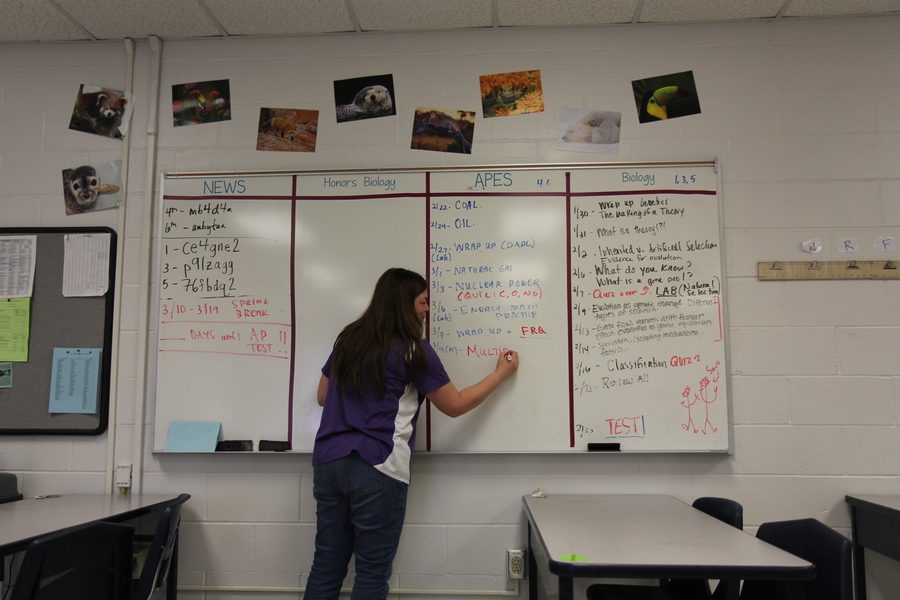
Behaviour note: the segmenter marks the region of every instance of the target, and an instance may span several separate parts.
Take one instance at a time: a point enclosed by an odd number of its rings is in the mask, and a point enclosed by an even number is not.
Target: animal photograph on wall
[[[540,70],[525,71],[502,73],[480,76],[480,91],[483,113],[485,118],[526,114],[544,111],[544,104]]]
[[[394,87],[392,74],[381,75],[338,80],[333,81],[336,119],[337,123],[396,115]]]
[[[230,99],[230,88],[229,79],[177,84],[172,86],[172,105],[174,126],[180,126],[210,123],[231,120]]]
[[[474,133],[475,117],[475,111],[453,110],[423,107],[417,107],[414,116],[410,149],[426,150],[467,154],[471,154]]]
[[[74,215],[117,207],[121,204],[122,194],[121,159],[93,165],[83,165],[62,170],[63,193],[65,210],[67,215]]]
[[[632,81],[633,92],[638,113],[638,119],[640,123],[645,123],[698,114],[701,112],[697,91],[692,70]]]
[[[112,138],[122,139],[127,132],[128,117],[131,105],[129,97],[125,92],[108,88],[85,84],[81,84],[77,94],[69,125],[70,129]]]
[[[256,150],[263,151],[315,152],[316,146],[319,114],[319,110],[303,109],[273,108],[262,107],[260,111]]]
[[[559,113],[557,147],[561,150],[610,154],[618,154],[620,137],[621,116],[620,112],[591,109],[561,107]]]

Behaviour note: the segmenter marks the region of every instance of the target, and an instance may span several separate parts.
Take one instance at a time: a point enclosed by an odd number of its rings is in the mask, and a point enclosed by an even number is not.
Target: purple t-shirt
[[[420,405],[426,396],[451,381],[440,360],[428,341],[422,341],[428,369],[414,380],[400,344],[395,343],[385,360],[385,394],[380,397],[370,391],[359,397],[342,394],[335,379],[331,376],[333,353],[322,368],[322,374],[328,378],[327,395],[313,451],[313,466],[344,457],[355,451],[366,461],[387,475],[409,484],[409,461],[415,438],[415,427]]]

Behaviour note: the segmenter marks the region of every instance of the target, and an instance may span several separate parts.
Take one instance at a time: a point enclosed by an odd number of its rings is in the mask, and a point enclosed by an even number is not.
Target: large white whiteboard
[[[441,452],[564,452],[588,450],[588,443],[617,444],[622,451],[724,451],[729,449],[728,370],[719,194],[714,161],[677,164],[625,164],[279,173],[169,174],[163,178],[160,202],[159,306],[154,450],[163,451],[172,420],[220,421],[225,439],[289,441],[293,451],[310,452],[321,413],[314,400],[320,370],[340,329],[363,312],[377,278],[387,267],[400,266],[421,272],[429,281],[431,308],[427,334],[457,386],[465,387],[491,372],[498,353],[509,347],[521,352],[522,368],[481,407],[454,420],[425,404],[420,415],[417,450]]]

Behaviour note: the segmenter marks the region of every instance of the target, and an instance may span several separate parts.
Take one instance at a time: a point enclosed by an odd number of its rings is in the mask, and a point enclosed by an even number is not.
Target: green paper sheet
[[[0,361],[26,362],[28,358],[30,314],[30,297],[18,298],[0,299]]]

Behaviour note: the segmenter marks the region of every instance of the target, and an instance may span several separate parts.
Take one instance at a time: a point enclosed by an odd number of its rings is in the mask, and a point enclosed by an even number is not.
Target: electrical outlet
[[[115,487],[122,488],[131,488],[132,470],[132,466],[129,462],[128,464],[117,464],[115,467]]]
[[[507,563],[508,579],[524,579],[525,575],[525,551],[520,549],[507,549]]]

